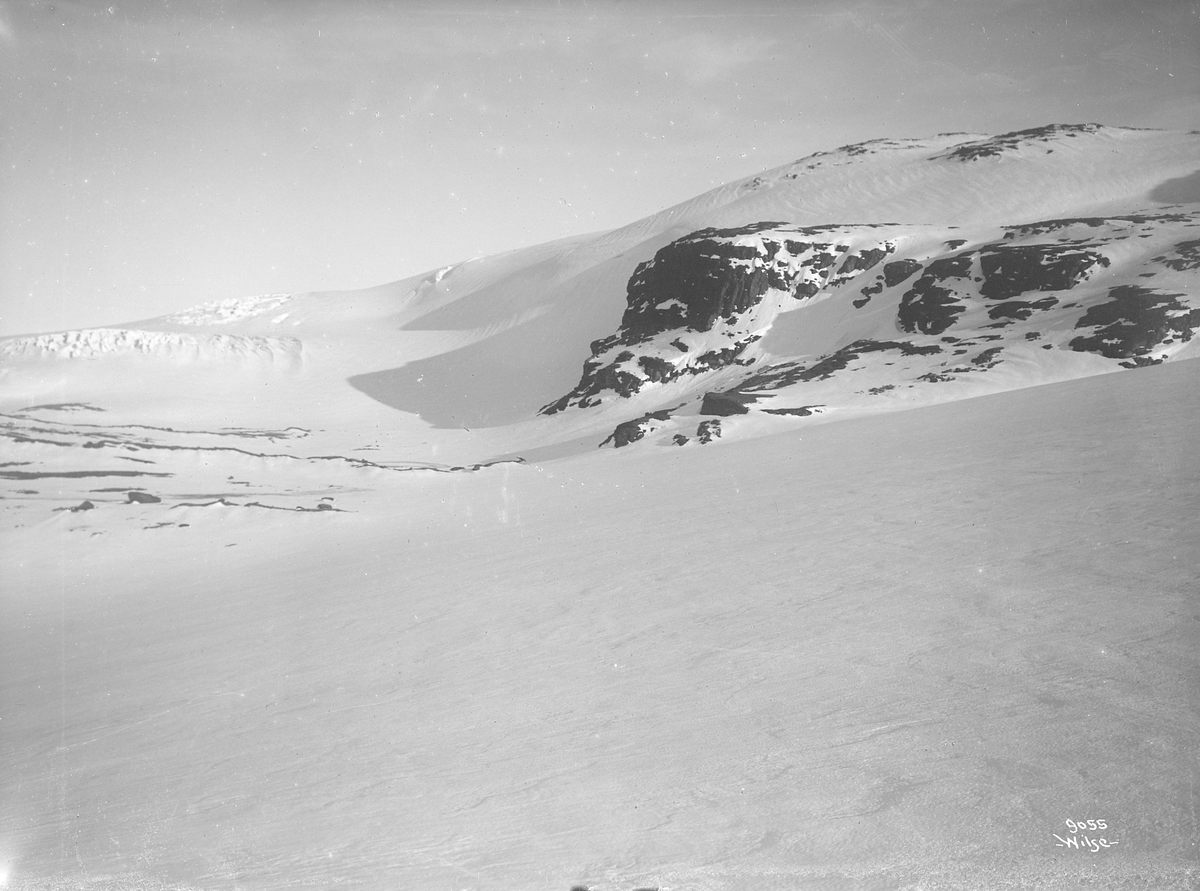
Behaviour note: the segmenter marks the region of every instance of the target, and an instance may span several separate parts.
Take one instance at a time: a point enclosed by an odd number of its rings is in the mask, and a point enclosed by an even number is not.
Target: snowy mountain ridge
[[[455,264],[410,279],[357,292],[272,295],[216,302],[131,326],[3,339],[0,345],[8,409],[71,401],[121,409],[148,423],[182,391],[202,394],[187,415],[202,427],[253,426],[266,405],[270,427],[326,428],[330,450],[384,449],[390,462],[467,465],[546,452],[558,454],[637,442],[677,445],[768,434],[844,417],[906,408],[1196,356],[1198,216],[1194,180],[1200,154],[1200,135],[1081,124],[1042,127],[1000,135],[945,134],[925,139],[881,139],[820,152],[723,186],[624,227]],[[131,391],[107,357],[169,362]],[[256,399],[214,401],[213,393],[240,390]],[[71,371],[77,360],[88,360],[86,375]]]
[[[766,222],[733,230],[704,230],[674,241],[637,269],[629,282],[627,307],[618,332],[594,342],[579,385],[542,411],[548,414],[623,398],[691,375],[692,389],[670,388],[668,401],[702,397],[699,415],[745,414],[762,399],[764,412],[790,414],[820,398],[823,408],[843,408],[898,389],[957,381],[970,374],[975,387],[1002,362],[1016,360],[1040,381],[1094,373],[1101,368],[1091,357],[1101,356],[1124,368],[1160,363],[1182,353],[1200,326],[1200,302],[1194,300],[1198,213],[1162,213],[1046,221],[1005,228],[1001,237],[977,242],[948,236],[932,251],[918,240],[930,230],[891,226],[806,228]],[[807,308],[823,300],[836,301],[839,317],[822,342],[808,329],[805,353],[796,355],[786,332],[769,338],[773,326],[802,330]],[[822,387],[819,398],[809,383],[855,376],[855,383],[837,393],[835,382]],[[959,360],[977,346],[985,352]],[[720,382],[720,394],[702,387]],[[1068,355],[1045,356],[1045,351],[1069,351]],[[998,388],[1014,384],[1011,375]]]

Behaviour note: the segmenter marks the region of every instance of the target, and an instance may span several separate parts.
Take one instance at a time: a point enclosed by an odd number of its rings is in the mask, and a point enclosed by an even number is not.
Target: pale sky
[[[1016,0],[646,2],[375,2],[371,0],[138,0],[0,0],[0,335],[122,323],[234,296],[369,287],[477,256],[623,225],[727,181],[843,144],[881,137],[917,137],[950,131],[995,133],[1045,124],[1090,122],[1175,129],[1200,129],[1200,1]]]

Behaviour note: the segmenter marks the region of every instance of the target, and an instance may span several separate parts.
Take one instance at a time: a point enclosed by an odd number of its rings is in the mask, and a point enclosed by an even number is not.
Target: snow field
[[[16,888],[50,888],[62,877],[135,876],[148,887],[275,888],[308,886],[689,888],[790,887],[1184,887],[1196,878],[1195,687],[1197,627],[1190,611],[1196,541],[1196,362],[1179,363],[699,450],[590,455],[537,467],[499,466],[471,475],[404,476],[359,497],[356,513],[270,515],[219,507],[188,509],[192,527],[156,533],[108,526],[100,509],[13,533],[4,571],[19,593],[3,600],[3,734],[11,758],[2,828]],[[1120,846],[1101,857],[1057,850],[1052,837],[1065,820],[1107,815],[1119,822]]]

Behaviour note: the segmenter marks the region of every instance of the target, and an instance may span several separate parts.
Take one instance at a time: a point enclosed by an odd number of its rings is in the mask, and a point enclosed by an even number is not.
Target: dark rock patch
[[[671,415],[670,410],[658,410],[660,411],[649,412],[636,419],[618,424],[611,435],[600,443],[600,448],[612,442],[615,448],[620,448],[644,438],[648,428],[649,422],[655,420],[664,421],[669,419]]]
[[[961,295],[951,288],[943,287],[942,283],[952,279],[970,279],[972,253],[966,253],[953,257],[939,259],[929,264],[922,275],[902,297],[897,318],[903,331],[938,335],[948,329],[965,309],[961,302]]]
[[[884,280],[887,287],[892,287],[908,279],[912,274],[921,269],[921,263],[913,259],[903,259],[887,263],[883,268]]]
[[[955,160],[963,162],[976,161],[983,158],[996,157],[1015,150],[1023,145],[1039,142],[1045,142],[1059,135],[1075,138],[1079,133],[1089,133],[1098,131],[1102,125],[1091,123],[1085,124],[1055,124],[1006,133],[981,141],[966,143],[955,147],[944,154],[935,157]]]
[[[132,490],[127,492],[127,503],[141,503],[145,504],[154,503],[161,503],[161,498],[151,494]]]
[[[1049,310],[1059,302],[1053,297],[1047,297],[1036,301],[1008,301],[994,305],[988,309],[988,316],[993,320],[1005,318],[1016,320],[1027,320],[1037,311]]]
[[[1200,268],[1200,239],[1178,242],[1173,248],[1174,257],[1169,257],[1165,255],[1152,258],[1175,271],[1185,271]]]
[[[1200,324],[1200,309],[1194,309],[1179,300],[1184,294],[1170,294],[1135,285],[1122,285],[1109,289],[1109,302],[1091,305],[1076,323],[1075,328],[1096,328],[1092,334],[1073,338],[1068,345],[1073,351],[1092,352],[1114,359],[1143,359],[1156,362],[1148,354],[1168,338],[1188,342]]]
[[[996,357],[1003,351],[1003,347],[993,347],[983,351],[971,360],[973,365],[989,368],[994,367],[999,361]]]
[[[747,346],[759,338],[756,334],[729,346],[709,351],[679,365],[656,356],[636,357],[633,350],[614,351],[648,342],[661,334],[676,330],[708,332],[722,321],[731,325],[760,302],[769,289],[802,299],[816,294],[823,286],[843,284],[830,278],[831,269],[850,249],[831,240],[815,240],[830,227],[794,227],[778,222],[764,222],[736,228],[698,230],[661,248],[652,259],[638,265],[627,284],[626,305],[618,331],[590,343],[591,357],[585,360],[579,382],[570,393],[541,407],[540,413],[552,414],[574,405],[585,407],[598,404],[600,391],[610,391],[626,399],[648,382],[667,382],[685,374],[695,374],[734,364],[753,364],[741,357]],[[888,243],[843,258],[838,277],[850,277],[876,265],[895,248]],[[683,353],[690,349],[678,336],[670,343]],[[753,243],[735,243],[738,236],[757,235]]]
[[[1108,226],[1115,222],[1124,222],[1138,224],[1180,222],[1188,222],[1193,218],[1187,214],[1173,213],[1162,214],[1137,214],[1121,215],[1107,218],[1099,217],[1062,218],[1006,227],[1005,240],[1028,236],[1045,234],[1072,226],[1084,226],[1090,228],[1100,228]]]
[[[90,500],[85,500],[77,505],[65,508],[59,508],[55,511],[81,512],[95,509],[96,506]]]
[[[675,376],[675,366],[670,362],[655,357],[643,356],[638,358],[638,364],[646,374],[646,379],[655,382],[668,380]]]
[[[993,245],[980,252],[980,264],[985,280],[978,292],[988,300],[1005,300],[1032,291],[1068,290],[1087,278],[1096,267],[1109,267],[1110,261],[1105,255],[1054,244],[1032,245]]]
[[[699,442],[702,444],[709,444],[715,439],[720,438],[722,434],[721,420],[705,420],[698,425],[696,434]]]
[[[638,357],[635,363],[641,374],[629,370],[634,356],[632,351],[622,350],[608,366],[593,358],[586,361],[580,381],[572,391],[541,409],[540,413],[549,415],[564,410],[573,403],[583,408],[600,404],[599,393],[609,389],[620,397],[627,398],[640,391],[647,382],[666,383],[687,375],[694,375],[731,365],[751,365],[755,360],[741,357],[748,347],[760,339],[761,335],[752,335],[718,350],[710,350],[679,366],[657,357],[647,356]]]
[[[815,414],[817,410],[824,407],[823,405],[810,405],[793,408],[787,408],[765,409],[763,411],[769,414],[805,417]]]
[[[871,248],[849,256],[838,270],[838,275],[845,275],[853,272],[870,270],[891,252],[883,248]]]
[[[755,400],[754,396],[733,390],[726,392],[710,392],[705,394],[699,411],[701,415],[724,417],[739,414],[744,414],[749,412],[748,404],[752,404]]]
[[[873,285],[862,288],[860,292],[863,296],[862,299],[856,299],[851,302],[855,308],[861,308],[869,303],[872,297],[883,291],[884,287],[883,282],[877,282]]]
[[[827,379],[866,353],[894,350],[906,356],[939,354],[943,349],[936,344],[918,345],[904,341],[885,341],[859,340],[810,365],[799,363],[783,363],[765,368],[748,377],[734,392],[750,395],[745,391],[781,389],[796,383]]]
[[[752,335],[728,347],[703,353],[694,360],[694,366],[702,370],[710,370],[725,367],[732,364],[753,364],[749,361],[739,358],[748,346],[760,339],[760,335]]]
[[[804,273],[774,259],[781,251],[794,256],[814,249],[818,252],[803,265],[824,272],[837,260],[831,245],[764,237],[762,246],[732,243],[738,235],[754,234],[789,225],[777,222],[765,222],[732,229],[703,229],[675,241],[659,250],[654,258],[639,265],[628,282],[626,307],[617,341],[627,345],[641,342],[672,328],[708,332],[720,318],[731,319],[755,305],[769,288],[792,292]]]

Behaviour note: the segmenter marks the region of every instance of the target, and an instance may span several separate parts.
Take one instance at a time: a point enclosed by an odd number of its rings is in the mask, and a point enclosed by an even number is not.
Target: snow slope
[[[0,529],[0,884],[22,889],[443,888],[1192,888],[1200,878],[1197,771],[1200,518],[1197,243],[1200,136],[1080,125],[992,137],[960,135],[842,147],[718,189],[625,228],[475,260],[367,291],[251,297],[125,326],[0,340]],[[1096,852],[1063,845],[1084,835],[1111,843]],[[1072,834],[1067,819],[1108,826]]]

